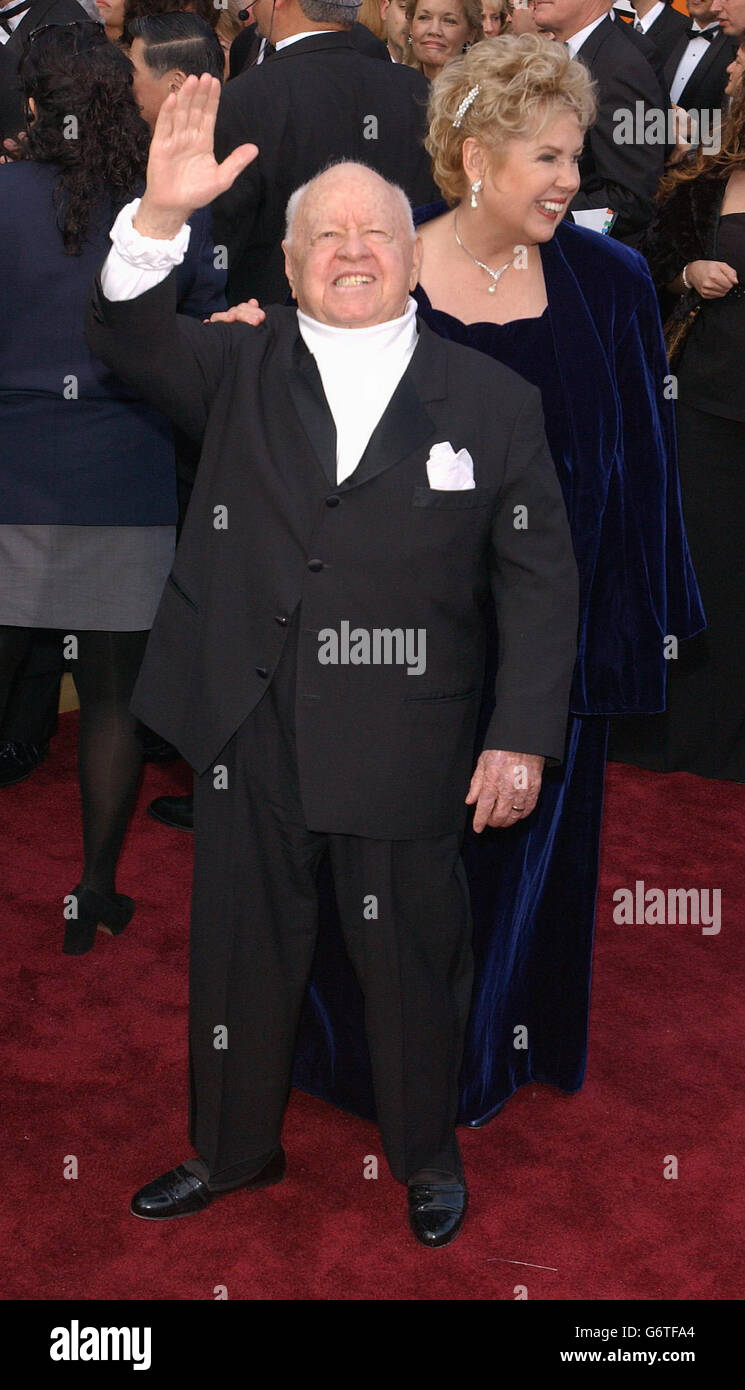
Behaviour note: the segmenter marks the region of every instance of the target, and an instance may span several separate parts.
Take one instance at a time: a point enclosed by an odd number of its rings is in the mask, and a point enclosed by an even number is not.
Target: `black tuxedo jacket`
[[[221,97],[215,134],[215,153],[219,161],[242,142],[256,143],[260,155],[213,206],[214,242],[227,248],[229,304],[255,297],[262,303],[284,303],[289,291],[281,248],[286,205],[291,193],[336,158],[349,158],[372,166],[388,179],[400,185],[415,205],[433,201],[438,195],[431,177],[429,159],[423,147],[428,89],[426,79],[412,68],[374,60],[355,49],[347,32],[331,31],[294,43],[227,83]]]
[[[174,743],[199,774],[208,769],[268,688],[293,621],[299,622],[296,716],[297,760],[308,828],[382,838],[413,838],[462,830],[483,680],[487,618],[494,599],[500,641],[495,704],[485,746],[562,758],[576,638],[577,575],[563,499],[546,443],[539,390],[489,357],[439,338],[421,322],[415,352],[353,475],[336,485],[335,429],[314,360],[302,341],[293,308],[272,306],[262,327],[201,323],[176,315],[174,274],[134,301],[109,303],[96,286],[88,323],[89,343],[96,354],[203,445],[192,498],[131,705],[142,720]],[[426,671],[416,676],[400,664],[326,665],[319,661],[319,634],[345,622],[362,629],[412,629],[426,633]],[[465,491],[438,491],[429,487],[426,465],[433,444],[445,441],[472,454],[476,487]]]
[[[629,40],[634,46],[646,59],[654,71],[663,89],[665,88],[664,79],[664,60],[655,42],[647,35],[638,32],[633,28],[633,23],[622,19],[617,14],[615,19],[611,21],[618,27],[618,32]]]
[[[713,40],[695,68],[678,99],[677,104],[688,110],[711,110],[721,109],[728,76],[726,69],[736,55],[738,41],[720,31]],[[665,70],[666,84],[671,85],[688,43],[688,39],[685,34],[670,54]]]
[[[34,0],[6,43],[0,47],[2,54],[0,63],[0,139],[15,138],[26,126],[22,86],[18,74],[18,66],[27,36],[35,29],[44,24],[62,24],[76,20],[90,21],[90,17],[76,0]]]
[[[652,217],[656,190],[664,170],[665,146],[641,141],[621,145],[613,138],[617,129],[616,112],[629,109],[633,117],[640,101],[644,109],[667,110],[667,101],[659,81],[647,60],[628,37],[619,31],[619,22],[606,18],[584,42],[577,55],[589,69],[598,86],[598,117],[588,133],[580,163],[581,187],[571,205],[571,209],[582,210],[609,206],[618,214],[612,233],[615,238],[634,245]]]
[[[653,42],[661,57],[663,64],[666,64],[672,52],[686,32],[692,21],[674,8],[667,2],[665,8],[648,30],[645,36]]]
[[[232,79],[248,68],[255,65],[261,49],[262,37],[258,30],[256,23],[245,26],[243,32],[237,36],[231,45],[229,56],[230,62],[229,75]],[[370,56],[390,62],[390,55],[386,45],[379,39],[363,24],[355,21],[348,32],[353,47]]]

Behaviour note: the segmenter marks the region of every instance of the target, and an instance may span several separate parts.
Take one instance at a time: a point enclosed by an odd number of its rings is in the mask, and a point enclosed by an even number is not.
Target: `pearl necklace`
[[[516,258],[515,257],[497,270],[493,269],[473,255],[465,246],[460,239],[457,228],[457,212],[454,216],[454,228],[455,238],[458,245],[470,258],[476,265],[487,273],[491,278],[493,283],[488,287],[488,291],[491,295],[495,293],[498,281],[508,268],[514,265]]]

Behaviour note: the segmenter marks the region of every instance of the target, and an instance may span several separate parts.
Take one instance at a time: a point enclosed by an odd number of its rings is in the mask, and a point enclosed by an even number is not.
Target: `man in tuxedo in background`
[[[281,1135],[296,1034],[317,931],[317,872],[329,857],[347,947],[362,986],[379,1124],[391,1172],[408,1187],[409,1223],[421,1244],[440,1247],[457,1236],[468,1196],[455,1130],[459,1068],[472,982],[469,903],[460,850],[467,804],[475,807],[474,830],[514,825],[536,806],[544,759],[561,760],[576,643],[577,575],[562,495],[544,435],[540,393],[498,362],[440,338],[418,320],[413,298],[422,249],[405,195],[364,165],[339,163],[296,192],[287,209],[286,268],[298,306],[256,310],[256,328],[239,322],[200,324],[177,316],[171,264],[182,254],[188,213],[225,190],[257,151],[242,145],[219,168],[212,155],[218,85],[190,77],[161,110],[150,154],[146,195],[119,213],[89,314],[89,343],[111,369],[204,443],[194,491],[133,700],[134,712],[177,745],[195,769],[195,857],[190,970],[191,1138],[198,1155],[145,1186],[133,1199],[133,1214],[156,1221],[196,1213],[229,1191],[267,1187],[285,1174]],[[496,609],[499,649],[494,713],[473,769],[490,601]]]
[[[571,205],[573,211],[610,207],[616,214],[611,236],[635,246],[651,220],[657,188],[664,171],[665,145],[645,139],[644,116],[649,110],[666,112],[668,103],[662,86],[647,60],[620,30],[623,22],[610,20],[608,0],[536,0],[535,13],[538,26],[552,31],[588,68],[598,87],[598,116],[588,133],[580,162],[581,186]],[[619,142],[619,113],[630,113],[635,131],[631,142]]]
[[[735,38],[739,43],[745,39],[745,0],[713,0],[711,7],[712,17],[718,20],[723,31],[727,36]]]
[[[654,43],[664,66],[673,50],[687,31],[688,25],[684,15],[674,8],[670,0],[630,0],[636,16],[631,25],[633,32],[643,35]]]
[[[728,80],[727,68],[736,53],[737,41],[724,33],[713,10],[713,0],[687,0],[690,22],[668,57],[665,71],[672,102],[690,112],[713,111],[721,110],[725,88]]]
[[[212,209],[215,243],[227,247],[228,299],[232,305],[255,297],[262,303],[283,303],[289,293],[281,247],[284,211],[290,193],[335,158],[359,159],[400,185],[415,205],[438,197],[423,144],[428,90],[426,79],[414,69],[372,59],[354,48],[348,30],[360,6],[347,0],[256,0],[253,10],[260,32],[273,42],[277,51],[260,65],[245,71],[226,85],[220,105],[215,138],[216,155],[221,159],[247,140],[257,143],[261,154]]]
[[[275,52],[275,45],[262,35],[255,22],[245,26],[243,33],[237,36],[231,45],[229,57],[229,77],[232,79],[248,68],[258,65]],[[352,46],[372,57],[388,60],[389,56],[386,46],[365,25],[355,21],[348,30]],[[240,12],[240,17],[247,16],[251,13],[253,6],[248,6]]]

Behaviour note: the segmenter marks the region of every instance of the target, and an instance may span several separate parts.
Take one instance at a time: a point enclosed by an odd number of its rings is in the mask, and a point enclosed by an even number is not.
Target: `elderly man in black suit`
[[[665,75],[673,102],[687,111],[696,112],[699,126],[703,123],[700,113],[721,111],[728,78],[727,68],[734,58],[737,48],[737,40],[724,32],[714,11],[713,0],[687,0],[690,22],[669,56],[666,64]]]
[[[218,167],[212,153],[218,84],[190,78],[161,111],[151,150],[146,195],[120,212],[89,316],[89,341],[100,358],[204,443],[193,495],[132,708],[180,749],[195,769],[195,858],[191,950],[191,1136],[198,1155],[143,1188],[132,1202],[135,1215],[158,1220],[198,1212],[229,1190],[264,1187],[284,1176],[281,1132],[299,1015],[315,944],[319,861],[328,854],[346,941],[366,999],[366,1022],[383,1145],[393,1175],[408,1186],[410,1223],[424,1246],[446,1245],[460,1230],[468,1197],[455,1131],[458,1072],[472,980],[468,897],[459,851],[468,803],[476,830],[513,825],[536,805],[544,759],[561,760],[576,638],[577,576],[561,493],[544,437],[539,393],[500,363],[440,338],[418,320],[412,297],[421,253],[405,195],[367,167],[341,162],[295,193],[287,210],[287,273],[299,306],[256,310],[257,328],[238,322],[199,324],[177,317],[170,262],[182,252],[187,212],[225,190],[257,152],[243,145]],[[474,771],[473,748],[482,684],[488,608],[494,602],[499,632],[496,706]]]
[[[222,159],[247,139],[259,144],[259,157],[214,206],[213,221],[216,244],[227,247],[229,303],[233,304],[255,297],[262,303],[284,303],[288,290],[281,244],[285,206],[292,190],[316,174],[333,158],[359,159],[400,185],[415,205],[438,197],[423,146],[428,86],[424,77],[414,69],[373,59],[355,48],[348,32],[360,6],[351,0],[256,0],[252,10],[260,32],[274,43],[276,51],[261,64],[245,71],[226,85],[220,105],[215,138],[216,155]]]
[[[649,115],[659,124],[665,122],[668,103],[666,94],[650,63],[631,41],[632,35],[621,32],[623,22],[610,20],[608,0],[536,0],[535,15],[539,28],[551,31],[588,67],[598,86],[598,116],[588,134],[580,163],[581,187],[571,206],[572,212],[609,207],[617,215],[611,235],[631,245],[637,245],[651,220],[657,187],[664,171],[666,138],[648,129]]]

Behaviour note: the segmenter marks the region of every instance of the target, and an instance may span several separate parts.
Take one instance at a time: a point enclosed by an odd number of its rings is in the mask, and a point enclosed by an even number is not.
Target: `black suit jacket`
[[[721,110],[728,77],[726,69],[736,55],[738,41],[720,31],[713,40],[695,68],[678,99],[677,104],[688,110],[707,111]],[[668,87],[672,84],[678,67],[688,45],[688,38],[685,34],[672,51],[666,64],[665,75]]]
[[[666,2],[665,8],[648,30],[645,36],[653,42],[659,53],[665,65],[672,52],[686,32],[692,21]]]
[[[665,147],[640,140],[625,144],[617,143],[613,136],[617,129],[617,111],[630,111],[633,118],[640,101],[644,109],[666,110],[667,102],[659,81],[647,60],[619,29],[619,22],[606,18],[584,42],[577,55],[587,66],[598,85],[598,118],[588,133],[580,163],[581,187],[570,207],[577,210],[610,207],[618,214],[612,233],[614,237],[634,245],[653,215],[656,190],[664,170]]]
[[[577,574],[562,495],[545,439],[539,391],[501,364],[434,334],[421,320],[416,350],[353,475],[336,485],[335,431],[314,359],[302,342],[293,308],[272,306],[262,327],[202,324],[176,315],[174,274],[132,302],[109,303],[97,285],[87,326],[92,350],[204,445],[192,498],[135,692],[133,709],[145,723],[173,742],[199,773],[207,770],[268,688],[298,607],[300,624],[296,705],[297,760],[307,825],[318,831],[407,839],[462,829],[482,687],[490,590],[496,607],[500,643],[495,706],[485,745],[561,758],[576,642]],[[426,633],[426,671],[411,676],[403,665],[326,665],[319,661],[319,633],[346,623],[366,629],[412,629]],[[433,444],[446,441],[472,454],[476,487],[465,491],[437,491],[428,485],[426,465]]]
[[[348,158],[371,165],[385,177],[400,185],[414,204],[424,204],[438,197],[431,175],[429,159],[423,147],[428,89],[426,79],[416,71],[398,64],[378,62],[356,50],[346,32],[331,31],[294,43],[227,83],[222,93],[215,132],[215,154],[220,161],[240,143],[253,142],[259,146],[260,155],[213,206],[215,243],[227,247],[229,303],[256,297],[263,303],[284,303],[289,291],[281,248],[286,204],[291,193],[336,158]]]
[[[261,48],[262,37],[258,30],[256,23],[245,26],[242,33],[238,35],[231,45],[229,57],[229,77],[232,79],[248,68],[255,65]],[[352,45],[360,51],[378,59],[390,62],[390,55],[386,44],[379,39],[363,24],[355,21],[348,32]]]
[[[634,28],[632,22],[621,19],[617,14],[615,19],[611,21],[616,25],[620,34],[628,39],[634,46],[646,59],[655,73],[663,90],[665,89],[664,76],[664,60],[657,45],[648,34],[639,33]]]
[[[22,86],[17,71],[26,38],[33,30],[44,24],[62,24],[76,20],[90,21],[90,17],[76,0],[34,0],[5,45],[1,45],[0,72],[0,139],[15,138],[26,126]]]

